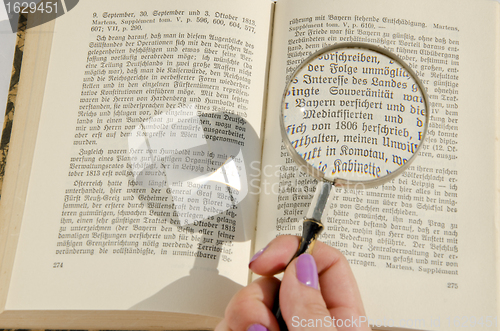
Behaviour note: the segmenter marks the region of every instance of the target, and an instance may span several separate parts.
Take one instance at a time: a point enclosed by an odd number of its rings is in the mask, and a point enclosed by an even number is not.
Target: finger
[[[229,328],[225,319],[223,319],[216,327],[214,330],[215,331],[230,331],[231,329]]]
[[[261,277],[244,288],[239,291],[231,300],[226,308],[224,322],[225,324],[221,325],[221,331],[224,330],[245,331],[250,327],[259,329],[259,325],[264,327],[272,331],[278,331],[279,327],[271,310],[274,302],[274,299],[278,292],[280,281],[273,277]],[[225,330],[223,327],[227,327]]]
[[[314,249],[313,254],[316,260],[319,276],[319,282],[322,294],[330,314],[338,320],[339,330],[343,330],[347,323],[351,326],[349,330],[370,330],[364,318],[366,316],[360,293],[354,275],[348,262],[341,252],[334,248],[320,242],[318,242]]]
[[[332,322],[330,315],[325,302],[319,289],[319,282],[316,264],[312,255],[307,254],[303,254],[292,261],[285,271],[280,291],[280,305],[283,317],[287,323],[288,329],[298,330],[296,331],[313,329],[319,331],[328,329],[331,330]]]
[[[255,254],[250,263],[249,267],[254,273],[265,276],[272,276],[285,270],[286,267],[291,260],[297,250],[300,238],[295,236],[279,236],[274,239],[263,249]]]

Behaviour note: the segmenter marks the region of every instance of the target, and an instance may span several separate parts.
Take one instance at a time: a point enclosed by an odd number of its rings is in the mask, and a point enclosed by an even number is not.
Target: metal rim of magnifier
[[[325,47],[314,53],[304,60],[293,73],[287,83],[282,98],[280,116],[280,126],[283,140],[288,151],[296,163],[309,174],[319,180],[332,182],[333,186],[338,186],[350,188],[355,188],[358,186],[365,188],[370,188],[378,186],[394,178],[403,172],[413,161],[418,154],[424,142],[427,133],[429,118],[429,105],[427,93],[422,83],[414,71],[400,58],[396,55],[380,47],[365,43],[353,42],[340,43]],[[284,121],[284,106],[288,89],[293,80],[301,70],[315,58],[327,52],[339,49],[352,49],[369,50],[385,56],[393,60],[403,67],[410,75],[417,85],[421,92],[424,103],[425,111],[425,120],[421,142],[418,146],[416,151],[405,163],[394,171],[381,177],[369,180],[349,180],[341,178],[336,178],[331,181],[325,178],[325,174],[304,160],[292,146],[289,138],[286,133]]]

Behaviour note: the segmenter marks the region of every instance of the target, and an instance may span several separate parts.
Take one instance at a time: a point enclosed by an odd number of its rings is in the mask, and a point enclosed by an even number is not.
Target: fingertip
[[[300,239],[299,237],[293,236],[286,235],[282,236],[279,236],[272,240],[266,247],[255,254],[250,261],[249,268],[256,274],[264,276],[272,276],[281,272],[285,269],[296,252]]]
[[[269,329],[264,326],[260,324],[251,324],[247,329],[247,331],[269,331]]]
[[[269,245],[266,246],[254,254],[250,260],[249,264],[249,268],[251,268],[251,264],[256,260],[257,260],[258,257],[262,255]]]
[[[319,280],[316,263],[314,257],[309,254],[302,254],[297,258],[296,267],[296,276],[299,281],[303,284],[307,286],[312,287],[319,290]]]

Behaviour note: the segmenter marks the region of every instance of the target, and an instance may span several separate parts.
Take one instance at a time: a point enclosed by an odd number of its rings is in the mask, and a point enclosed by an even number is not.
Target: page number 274
[[[54,262],[53,264],[53,268],[63,268],[63,262]]]

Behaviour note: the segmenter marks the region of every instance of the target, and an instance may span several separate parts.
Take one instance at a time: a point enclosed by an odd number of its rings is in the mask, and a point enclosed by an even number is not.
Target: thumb
[[[313,328],[316,330],[332,330],[333,323],[325,302],[319,289],[319,281],[316,263],[312,255],[308,254],[303,254],[292,261],[285,271],[282,282],[280,292],[280,305],[283,316],[290,330],[310,330]]]

